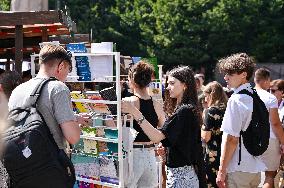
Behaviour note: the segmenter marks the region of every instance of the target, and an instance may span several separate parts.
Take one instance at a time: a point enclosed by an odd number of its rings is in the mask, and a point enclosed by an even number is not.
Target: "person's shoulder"
[[[225,107],[220,107],[222,106],[218,107],[220,106],[210,106],[207,110],[208,113],[212,114],[216,114],[222,112],[220,111],[224,111]]]
[[[66,86],[66,84],[58,80],[53,80],[55,81],[49,81],[48,86],[48,90],[54,91],[57,92],[65,91],[70,92],[69,88]]]
[[[267,91],[264,92],[267,94],[267,95],[269,99],[273,100],[277,100],[276,96]]]
[[[128,101],[135,102],[139,100],[139,98],[133,95],[134,96],[124,97],[123,100]]]
[[[262,96],[262,95],[266,97],[268,97],[275,96],[273,95],[267,91],[263,89],[256,89],[257,94],[260,96]]]
[[[30,87],[36,84],[36,81],[33,79],[32,79],[26,82],[22,83],[15,88],[12,93],[15,93],[19,91],[21,92],[25,91],[30,88],[32,88]]]
[[[250,96],[246,94],[235,93],[229,98],[228,103],[246,103],[254,101],[252,100],[254,99]]]
[[[191,104],[184,104],[180,106],[179,106],[176,112],[176,114],[182,115],[189,114],[193,113],[194,109],[194,106]]]
[[[266,101],[277,101],[277,98],[272,94],[267,91],[262,89],[258,89],[257,91],[256,89],[257,93],[261,99],[262,100],[265,102]]]

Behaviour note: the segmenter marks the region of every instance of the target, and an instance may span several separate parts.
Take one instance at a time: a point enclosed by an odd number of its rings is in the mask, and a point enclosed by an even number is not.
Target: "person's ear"
[[[65,66],[63,62],[61,62],[58,66],[57,71],[60,73],[63,69],[64,71],[64,66]]]
[[[242,72],[241,75],[242,73],[242,78],[245,79],[247,78],[247,72]]]

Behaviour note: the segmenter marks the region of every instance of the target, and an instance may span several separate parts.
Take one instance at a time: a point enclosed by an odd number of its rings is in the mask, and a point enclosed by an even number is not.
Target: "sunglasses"
[[[274,93],[280,89],[270,89],[268,90],[272,93]]]
[[[63,61],[67,61],[69,66],[69,73],[73,72],[72,71],[72,67],[73,69],[72,64],[72,59],[71,61],[72,56],[72,52],[71,51],[67,51],[66,55],[62,58],[61,59],[61,60],[58,65],[59,68],[59,66]]]

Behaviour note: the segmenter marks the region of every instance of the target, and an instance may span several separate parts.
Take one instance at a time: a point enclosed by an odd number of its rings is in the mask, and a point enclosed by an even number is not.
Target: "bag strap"
[[[40,83],[37,85],[33,91],[30,96],[25,103],[24,107],[31,107],[31,106],[35,107],[38,101],[42,91],[43,87],[50,81],[58,80],[54,77],[49,77],[51,78],[46,78],[42,79]]]
[[[237,93],[240,94],[244,94],[248,95],[253,98],[254,98],[254,95],[253,94],[257,91],[253,88],[252,87],[253,92],[253,93],[252,93],[245,89],[242,90]],[[243,139],[241,139],[243,131],[240,132],[239,143],[239,156],[238,165],[240,165],[241,159],[241,140]]]

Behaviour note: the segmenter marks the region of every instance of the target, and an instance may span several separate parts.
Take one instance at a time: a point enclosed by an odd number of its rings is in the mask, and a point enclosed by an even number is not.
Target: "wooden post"
[[[23,25],[16,25],[15,28],[15,36],[16,34],[15,39],[15,70],[20,74],[22,73],[22,69],[23,53]]]
[[[7,60],[5,64],[5,69],[6,71],[10,70],[10,58],[7,58]]]
[[[48,34],[47,27],[43,27],[41,28],[42,30],[42,42],[48,42]]]

